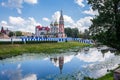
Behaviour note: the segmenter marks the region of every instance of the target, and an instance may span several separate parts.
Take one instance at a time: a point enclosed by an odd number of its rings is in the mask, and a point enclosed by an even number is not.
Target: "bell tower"
[[[65,37],[64,30],[64,21],[62,9],[60,13],[59,24],[59,37]]]

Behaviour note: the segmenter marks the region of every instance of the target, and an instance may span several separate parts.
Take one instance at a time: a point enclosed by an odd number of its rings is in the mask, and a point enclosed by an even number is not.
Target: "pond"
[[[83,80],[84,75],[85,76],[93,78],[98,78],[108,73],[108,71],[113,69],[119,66],[120,62],[120,57],[119,55],[115,55],[115,52],[113,51],[105,50],[101,50],[98,48],[84,48],[82,49],[77,50],[79,51],[74,51],[70,50],[67,52],[59,54],[52,54],[48,55],[48,54],[26,54],[14,57],[1,60],[0,61],[0,80]]]

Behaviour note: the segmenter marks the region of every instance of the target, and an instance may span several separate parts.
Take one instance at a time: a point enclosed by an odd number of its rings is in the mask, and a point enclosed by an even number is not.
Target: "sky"
[[[65,28],[68,27],[73,28],[77,28],[82,32],[84,32],[84,30],[89,28],[89,26],[93,23],[90,20],[94,18],[95,15],[98,15],[98,13],[97,11],[93,11],[90,5],[87,4],[87,0],[0,0],[0,29],[2,26],[6,29],[7,27],[9,30],[16,31],[22,31],[35,33],[35,26],[39,25],[44,26],[50,26],[50,23],[55,21],[56,20],[58,21],[60,16],[60,12],[61,10],[63,11],[63,15],[65,23]]]

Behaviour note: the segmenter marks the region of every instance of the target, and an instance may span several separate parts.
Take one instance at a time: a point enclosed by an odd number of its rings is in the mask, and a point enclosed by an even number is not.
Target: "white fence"
[[[0,39],[0,42],[19,42],[17,41],[26,43],[26,41],[53,41],[62,42],[73,41],[77,41],[82,43],[93,44],[92,40],[85,39],[79,38],[46,38],[36,37],[32,37],[26,38],[28,37],[24,37],[20,38],[16,38],[4,39]]]

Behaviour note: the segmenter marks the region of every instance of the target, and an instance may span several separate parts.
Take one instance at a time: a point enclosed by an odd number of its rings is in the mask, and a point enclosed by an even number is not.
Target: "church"
[[[5,27],[1,27],[0,36],[0,38],[3,38],[8,39],[9,37],[9,33],[12,31],[8,30],[8,28],[6,29],[3,28]]]
[[[58,37],[63,38],[67,36],[65,36],[64,27],[64,20],[62,11],[61,9],[59,21],[58,23],[57,20],[55,22],[51,22],[50,27],[51,28],[48,27],[36,26],[35,31],[35,35],[39,37]]]

